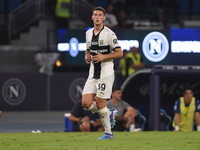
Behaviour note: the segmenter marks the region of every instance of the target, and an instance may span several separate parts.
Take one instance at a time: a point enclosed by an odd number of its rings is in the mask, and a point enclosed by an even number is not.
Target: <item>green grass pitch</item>
[[[148,131],[144,132],[114,132],[114,140],[98,140],[96,139],[103,135],[103,132],[57,132],[35,133],[0,133],[0,150],[60,150],[200,150],[200,132],[194,132],[196,131],[188,132],[184,132],[162,131]]]

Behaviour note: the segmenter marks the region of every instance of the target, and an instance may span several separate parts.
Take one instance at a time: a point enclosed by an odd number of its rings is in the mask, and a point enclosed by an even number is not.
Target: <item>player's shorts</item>
[[[88,77],[88,78],[85,84],[82,95],[86,94],[95,93],[97,97],[104,99],[110,99],[112,93],[112,89],[114,81],[114,73],[112,73],[112,74],[108,76],[101,79],[95,79]]]

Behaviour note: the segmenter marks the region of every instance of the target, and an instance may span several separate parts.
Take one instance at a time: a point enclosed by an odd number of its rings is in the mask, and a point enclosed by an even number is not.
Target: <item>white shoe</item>
[[[131,132],[137,132],[141,131],[141,128],[137,128],[135,129],[129,131]]]

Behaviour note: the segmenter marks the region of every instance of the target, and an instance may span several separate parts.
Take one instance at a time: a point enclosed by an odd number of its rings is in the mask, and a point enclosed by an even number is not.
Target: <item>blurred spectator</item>
[[[56,7],[56,14],[57,24],[57,28],[68,28],[69,26],[70,9],[70,0],[57,0]]]
[[[110,28],[114,28],[117,27],[118,24],[116,16],[113,14],[113,5],[109,4],[107,7],[106,12],[106,16],[105,14],[106,18],[104,24],[105,25]]]
[[[130,9],[131,10],[130,6],[131,7],[136,6],[139,8],[139,15],[141,19],[143,19],[146,12],[146,7],[148,3],[148,1],[146,0],[126,0],[127,5]]]
[[[117,116],[115,116],[116,124],[112,130],[115,131],[120,131],[129,130],[130,132],[134,132],[141,131],[141,129],[135,129],[135,123],[134,125],[135,117],[137,112],[135,108],[131,107],[128,103],[122,100],[121,101],[122,93],[121,88],[115,87],[112,92],[112,99],[107,101],[106,106],[109,108],[114,108],[118,110]]]
[[[178,19],[178,16],[180,12],[181,5],[179,1],[177,0],[152,0],[152,4],[151,4],[152,6],[157,8],[161,8],[166,11],[166,14],[170,16],[171,14],[172,16],[172,18],[176,20]]]
[[[122,11],[119,11],[117,16],[118,24],[118,28],[132,28],[133,26],[133,24],[129,24],[127,23],[127,19],[126,12],[124,10],[120,10]]]
[[[175,116],[172,124],[175,129],[175,131],[192,131],[193,129],[194,119],[195,119],[197,127],[197,130],[200,131],[200,105],[199,100],[194,97],[193,96],[193,92],[191,88],[187,88],[184,90],[183,97],[180,97],[177,101],[176,99],[174,107],[175,115]]]
[[[155,16],[151,19],[151,22],[155,22],[162,23],[164,29],[168,29],[169,27],[168,23],[169,21],[165,14],[163,9],[158,9]]]
[[[84,109],[82,105],[82,101],[78,101],[74,106],[69,117],[69,120],[72,121],[73,121],[73,131],[89,132],[92,131],[104,131],[104,127],[101,124],[101,122],[100,117],[98,113],[93,113],[89,110]]]
[[[126,8],[127,6],[126,0],[107,0],[108,4],[112,4],[114,8],[114,12],[116,13],[120,11],[121,10],[127,11],[126,10],[128,9]]]
[[[131,47],[130,51],[126,56],[126,76],[128,76],[135,72],[137,70],[144,68],[145,64],[143,61],[142,57],[141,56],[138,52],[138,48],[137,48],[133,46],[134,47]]]
[[[123,83],[126,78],[126,58],[125,57],[128,53],[129,52],[125,49],[124,51],[123,49],[123,56],[120,60],[119,63],[118,70],[121,70],[122,80]]]

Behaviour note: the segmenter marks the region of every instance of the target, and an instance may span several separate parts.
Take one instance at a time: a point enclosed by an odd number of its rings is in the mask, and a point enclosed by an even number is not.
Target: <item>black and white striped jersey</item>
[[[97,54],[94,52],[97,52],[102,54],[106,54],[113,53],[114,49],[116,48],[120,48],[117,37],[114,32],[110,29],[108,27],[104,26],[102,30],[95,36],[94,32],[94,28],[91,29],[86,32],[86,42],[87,50],[91,52],[89,53],[93,56]],[[104,60],[98,63],[94,63],[92,60],[90,64],[89,77],[97,79],[99,79],[103,77],[105,77],[113,73],[114,72],[113,65],[113,59],[108,59],[110,60]]]

